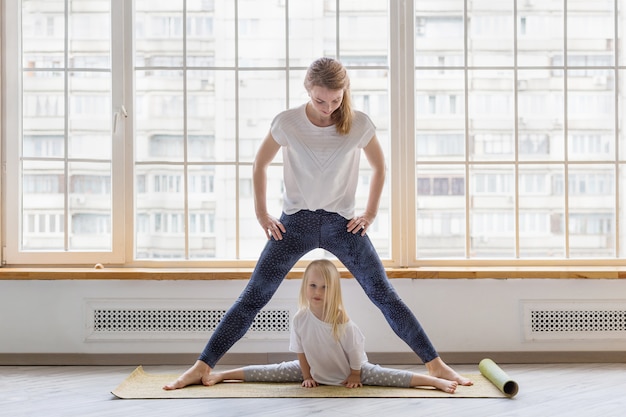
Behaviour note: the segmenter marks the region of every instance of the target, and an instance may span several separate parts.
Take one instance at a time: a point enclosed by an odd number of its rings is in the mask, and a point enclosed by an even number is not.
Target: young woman
[[[268,239],[247,286],[223,318],[195,364],[175,381],[166,385],[163,389],[175,389],[207,382],[211,370],[228,349],[245,334],[259,311],[267,304],[286,275],[301,257],[313,249],[322,248],[334,254],[358,281],[370,299],[382,312],[396,334],[409,345],[425,364],[431,376],[455,381],[464,385],[472,385],[471,381],[461,376],[442,361],[417,319],[392,287],[377,253],[366,232],[376,217],[385,177],[384,154],[375,133],[375,127],[367,115],[352,109],[349,78],[345,68],[337,59],[321,58],[309,65],[304,84],[311,100],[298,107],[284,111],[276,116],[256,155],[253,168],[254,199],[257,218]],[[283,153],[284,185],[283,212],[279,220],[268,213],[266,202],[267,168],[281,148]],[[355,216],[355,194],[358,180],[361,151],[365,155],[372,169],[372,176],[365,211]]]
[[[368,385],[403,387],[432,386],[445,392],[454,393],[458,385],[457,381],[452,381],[427,375],[416,374],[408,371],[382,367],[369,363],[364,348],[364,337],[358,327],[348,316],[343,305],[339,272],[333,263],[321,258],[310,263],[304,272],[299,299],[299,310],[294,317],[291,332],[290,350],[298,354],[298,360],[269,365],[254,365],[223,372],[210,374],[205,380],[205,385],[213,385],[226,380],[238,380],[260,382],[301,382],[303,387],[311,388],[320,385],[341,385],[352,388]]]

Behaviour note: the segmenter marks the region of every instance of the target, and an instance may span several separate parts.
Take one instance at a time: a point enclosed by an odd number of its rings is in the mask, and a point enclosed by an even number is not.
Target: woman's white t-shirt
[[[344,331],[339,341],[335,340],[332,334],[332,325],[320,320],[308,309],[298,310],[294,317],[290,338],[290,351],[305,354],[311,370],[311,375],[316,382],[327,385],[341,385],[349,375],[351,369],[360,370],[363,363],[367,362],[368,358],[365,352],[364,344],[365,338],[355,323],[350,320],[344,326]]]
[[[319,209],[340,214],[348,220],[354,216],[355,206],[355,195],[359,177],[358,173],[361,151],[375,135],[375,126],[365,113],[355,111],[351,131],[346,135],[338,134],[335,126],[319,127],[313,124],[306,115],[306,105],[282,112],[276,116],[271,125],[271,134],[276,142],[283,147],[284,181],[285,185],[283,211],[288,215],[304,209],[314,211]]]

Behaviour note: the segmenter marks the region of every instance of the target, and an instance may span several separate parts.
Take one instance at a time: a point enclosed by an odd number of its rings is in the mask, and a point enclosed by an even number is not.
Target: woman
[[[471,381],[459,375],[441,360],[418,321],[390,284],[384,268],[366,232],[376,217],[385,177],[384,155],[371,120],[363,112],[352,110],[349,78],[346,70],[340,62],[331,58],[321,58],[310,64],[303,84],[311,100],[305,104],[282,112],[276,116],[256,155],[253,168],[256,216],[268,239],[247,286],[219,324],[196,363],[175,381],[165,386],[168,390],[181,388],[191,384],[206,384],[212,368],[229,348],[245,334],[259,311],[267,304],[286,275],[301,257],[313,249],[322,248],[334,254],[357,280],[373,303],[380,309],[396,334],[406,342],[425,364],[431,376],[455,381],[463,385],[472,385]],[[266,202],[267,168],[281,148],[283,153],[285,190],[282,216],[278,219],[268,213]],[[361,151],[373,170],[365,212],[355,216],[355,198]]]
[[[299,310],[294,317],[291,332],[290,350],[298,354],[298,360],[268,365],[255,365],[212,374],[204,381],[209,386],[228,380],[239,380],[251,382],[300,382],[304,388],[314,388],[321,384],[328,385],[342,385],[348,388],[357,388],[365,385],[407,387],[431,386],[448,393],[454,393],[457,387],[457,382],[431,376],[418,374],[404,370],[383,367],[369,363],[364,347],[364,338],[359,328],[348,316],[343,305],[339,271],[330,260],[320,259],[311,262],[305,270],[300,290],[299,301]]]

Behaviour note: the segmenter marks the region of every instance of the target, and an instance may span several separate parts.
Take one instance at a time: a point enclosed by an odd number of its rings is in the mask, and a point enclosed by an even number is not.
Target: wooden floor
[[[4,417],[32,416],[53,417],[128,416],[138,417],[181,416],[265,416],[278,417],[335,416],[370,417],[422,416],[435,417],[439,416],[486,417],[492,416],[591,417],[621,417],[626,415],[626,364],[601,364],[501,365],[502,369],[519,383],[520,389],[516,398],[490,399],[347,399],[343,398],[301,399],[189,399],[163,400],[119,400],[110,393],[135,367],[127,366],[0,366],[0,415]],[[144,366],[146,372],[180,373],[186,368],[179,366]],[[477,366],[456,365],[455,369],[463,373],[478,373]],[[397,366],[423,373],[423,366]],[[221,366],[218,370],[233,366]]]

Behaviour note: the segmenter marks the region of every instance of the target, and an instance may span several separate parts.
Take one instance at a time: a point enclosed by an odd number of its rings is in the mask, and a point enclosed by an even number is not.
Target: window
[[[585,260],[604,264],[626,260],[626,144],[619,119],[626,105],[620,79],[626,78],[625,53],[618,38],[626,22],[621,2],[602,0],[590,2],[487,0],[443,0],[436,2],[420,0],[62,0],[43,3],[36,0],[6,0],[3,12],[3,165],[3,261],[10,264],[80,264],[101,262],[132,266],[251,266],[266,242],[254,215],[251,166],[257,149],[277,112],[302,104],[308,99],[302,83],[307,66],[320,55],[338,57],[350,72],[355,107],[370,114],[387,157],[388,176],[377,220],[369,235],[387,266],[490,263],[515,264]],[[283,189],[280,154],[268,173],[268,207],[279,216]],[[356,204],[362,209],[367,199],[369,168],[363,157]],[[331,256],[317,250],[307,257]]]

